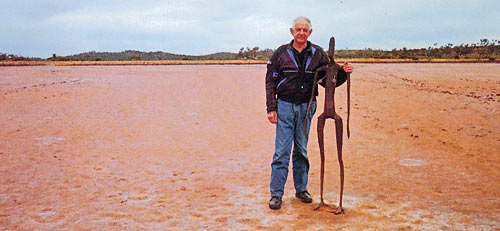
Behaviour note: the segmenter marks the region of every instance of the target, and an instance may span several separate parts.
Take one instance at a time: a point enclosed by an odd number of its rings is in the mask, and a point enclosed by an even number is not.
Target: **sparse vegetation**
[[[246,47],[246,50],[242,47],[236,55],[235,58],[238,59],[245,59],[264,60],[269,60],[271,57],[274,51],[274,50],[271,49],[259,50],[259,47],[255,46],[257,47],[255,47],[251,49],[248,47]]]
[[[1,53],[0,51],[0,62],[3,61],[40,61],[44,59],[38,58],[34,58],[19,56],[13,54]]]
[[[423,62],[437,59],[444,62],[455,62],[450,59],[461,60],[466,59],[471,62],[476,61],[481,62],[485,60],[487,61],[494,62],[500,58],[500,41],[495,39],[481,39],[479,43],[454,45],[450,43],[439,47],[437,43],[435,43],[427,48],[411,49],[404,47],[400,49],[386,50],[368,48],[359,50],[352,49],[337,50],[335,56],[337,59],[362,60],[378,60],[381,62],[385,62],[383,60],[399,62]],[[273,52],[271,49],[259,50],[259,47],[255,47],[251,49],[248,47],[244,48],[242,47],[236,56],[237,59],[251,59],[266,60],[270,58]]]
[[[49,58],[45,59],[24,57],[11,54],[0,53],[0,65],[47,65],[45,63],[58,62],[62,65],[120,65],[119,61],[125,65],[132,65],[136,64],[143,65],[182,64],[230,64],[265,63],[272,55],[275,50],[269,49],[260,50],[257,46],[252,48],[248,47],[241,47],[238,53],[221,52],[208,55],[197,56],[174,54],[159,51],[155,52],[145,52],[130,50],[119,52],[97,52],[93,51],[69,56],[58,56],[54,54]],[[400,49],[387,50],[373,49],[369,48],[358,50],[345,49],[336,51],[335,57],[337,61],[348,60],[352,62],[363,62],[367,63],[384,62],[445,62],[449,63],[464,62],[500,62],[500,40],[494,39],[480,39],[479,43],[454,45],[450,43],[438,47],[437,42],[427,48],[413,49],[408,49],[404,47]]]
[[[364,59],[368,58],[377,59],[409,59],[417,61],[420,60],[449,59],[474,59],[479,60],[486,59],[490,61],[494,61],[500,58],[500,41],[495,39],[491,40],[487,39],[481,39],[479,43],[454,45],[450,43],[439,47],[437,43],[435,43],[427,48],[413,49],[408,49],[404,47],[401,49],[394,49],[390,51],[386,50],[379,50],[368,48],[361,50],[340,50],[336,52],[336,57],[342,59]]]

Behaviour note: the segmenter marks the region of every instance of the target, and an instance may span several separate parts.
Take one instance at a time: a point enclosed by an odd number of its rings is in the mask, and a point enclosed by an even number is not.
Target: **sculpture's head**
[[[333,61],[335,46],[335,40],[333,36],[330,39],[328,54],[328,56],[330,59],[330,61]]]

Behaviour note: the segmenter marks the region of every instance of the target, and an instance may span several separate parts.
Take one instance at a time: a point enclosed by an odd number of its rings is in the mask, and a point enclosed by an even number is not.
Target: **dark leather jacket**
[[[328,55],[318,46],[309,42],[306,52],[306,57],[303,64],[298,63],[298,59],[293,51],[293,40],[289,44],[285,44],[279,47],[273,54],[267,65],[266,82],[266,100],[267,112],[276,111],[276,100],[278,99],[293,103],[303,103],[308,102],[311,96],[315,70],[320,67],[328,64]],[[341,69],[338,74],[337,86],[340,86],[346,79],[346,73]],[[325,73],[319,72],[319,78],[323,77]],[[314,96],[318,96],[318,91],[316,87]]]

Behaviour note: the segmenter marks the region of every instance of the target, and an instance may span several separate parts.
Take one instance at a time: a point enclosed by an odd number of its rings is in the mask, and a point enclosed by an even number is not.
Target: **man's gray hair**
[[[303,16],[300,16],[296,17],[293,21],[292,27],[295,28],[296,23],[299,21],[306,21],[309,25],[310,28],[312,28],[311,22],[309,18]]]

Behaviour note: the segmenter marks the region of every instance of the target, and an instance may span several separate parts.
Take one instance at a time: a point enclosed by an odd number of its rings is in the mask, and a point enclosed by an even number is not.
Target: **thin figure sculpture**
[[[328,64],[320,68],[315,72],[313,86],[312,95],[310,99],[306,114],[306,118],[307,118],[314,96],[315,88],[319,83],[324,82],[325,92],[324,112],[318,117],[317,131],[318,133],[318,141],[320,149],[321,165],[320,183],[321,203],[314,209],[317,210],[324,206],[329,207],[324,203],[323,196],[324,172],[325,153],[324,155],[324,135],[325,119],[334,119],[335,123],[338,159],[340,167],[340,200],[339,205],[335,211],[331,211],[336,215],[345,213],[342,207],[342,203],[344,184],[344,167],[342,158],[343,128],[342,118],[335,112],[335,101],[334,97],[337,80],[337,72],[343,68],[334,61],[335,40],[332,36],[330,40],[328,54],[329,60]],[[350,73],[347,71],[347,105],[348,109],[347,126],[347,136],[350,137],[349,121],[350,113]],[[318,73],[321,71],[327,71],[324,77],[318,80]]]

